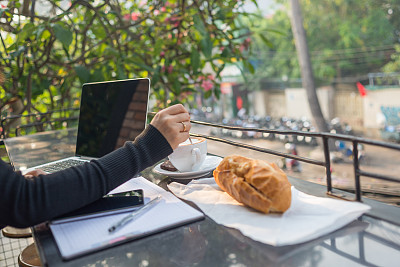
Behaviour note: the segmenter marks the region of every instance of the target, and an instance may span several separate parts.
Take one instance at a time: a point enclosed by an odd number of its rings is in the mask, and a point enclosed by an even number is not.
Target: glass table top
[[[358,220],[334,232],[314,240],[302,244],[279,247],[275,247],[255,241],[243,235],[237,230],[219,225],[206,216],[204,220],[189,224],[93,253],[68,261],[62,260],[52,235],[46,223],[33,227],[33,234],[43,263],[49,266],[397,266],[400,261],[400,225],[391,221],[398,222],[399,208],[374,201],[367,201],[372,206],[371,215],[364,215]],[[16,169],[21,170],[52,160],[74,155],[76,135],[76,128],[64,131],[51,132],[30,136],[16,137],[5,140],[6,145]],[[326,187],[289,177],[292,184],[301,191],[318,196],[326,196]],[[161,174],[154,172],[152,166],[142,172],[142,176],[165,189],[167,184],[172,181],[186,183],[191,180],[176,180]]]

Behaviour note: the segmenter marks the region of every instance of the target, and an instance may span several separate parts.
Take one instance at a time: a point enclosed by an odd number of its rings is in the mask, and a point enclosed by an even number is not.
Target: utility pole
[[[322,113],[316,91],[312,67],[309,52],[306,35],[303,24],[303,20],[299,0],[290,0],[291,10],[291,19],[292,31],[294,36],[296,48],[298,55],[300,65],[302,80],[302,86],[306,89],[307,95],[308,100],[311,112],[319,132],[329,132],[328,127]]]

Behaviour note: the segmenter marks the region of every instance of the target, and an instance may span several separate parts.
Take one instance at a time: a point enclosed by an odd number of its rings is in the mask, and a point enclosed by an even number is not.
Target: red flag
[[[236,103],[238,110],[242,109],[243,104],[243,100],[242,100],[241,96],[237,96],[236,101]]]
[[[363,97],[367,95],[367,91],[365,87],[359,82],[357,82],[357,87],[361,96]]]

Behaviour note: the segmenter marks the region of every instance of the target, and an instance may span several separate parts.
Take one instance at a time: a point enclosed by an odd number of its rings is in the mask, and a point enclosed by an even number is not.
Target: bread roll
[[[222,190],[226,192],[238,201],[246,205],[264,213],[275,212],[283,213],[290,207],[291,201],[291,185],[287,178],[286,174],[275,164],[260,160],[256,160],[236,155],[225,157],[214,171],[214,177],[216,182]]]

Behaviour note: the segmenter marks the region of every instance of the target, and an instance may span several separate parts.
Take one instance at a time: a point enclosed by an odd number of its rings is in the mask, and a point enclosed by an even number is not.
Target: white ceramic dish
[[[172,178],[177,179],[191,179],[200,177],[214,170],[219,164],[222,160],[222,158],[220,157],[214,156],[210,156],[208,155],[199,170],[195,171],[188,172],[170,171],[165,170],[160,167],[162,163],[156,165],[153,170],[156,172],[160,174],[166,175]]]

